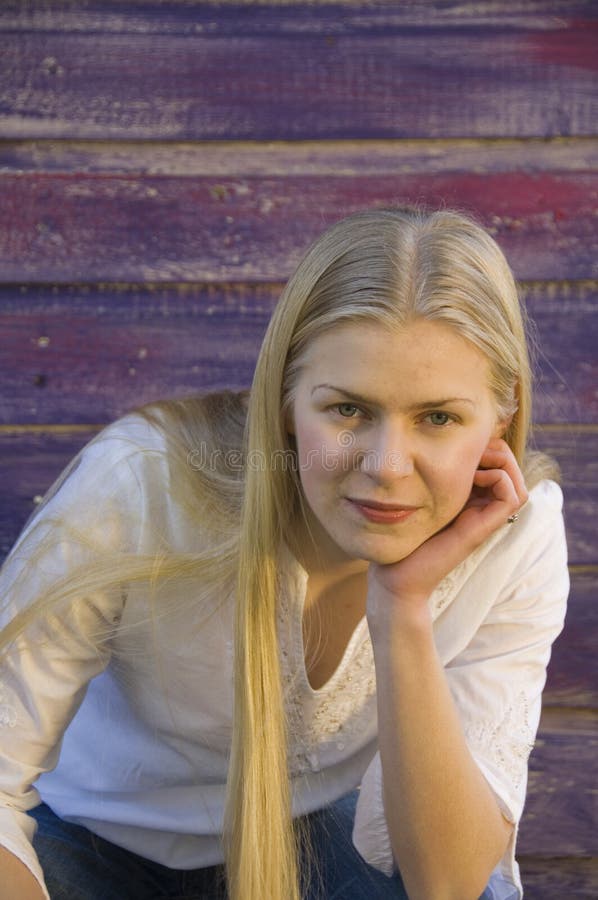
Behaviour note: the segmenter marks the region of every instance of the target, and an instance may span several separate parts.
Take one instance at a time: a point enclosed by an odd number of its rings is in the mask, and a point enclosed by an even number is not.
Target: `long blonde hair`
[[[281,676],[277,627],[277,569],[281,539],[290,539],[294,519],[302,510],[302,495],[296,465],[275,465],[274,460],[293,459],[294,446],[284,426],[306,349],[315,337],[345,321],[372,321],[399,328],[418,316],[446,323],[480,349],[489,362],[490,383],[500,415],[511,419],[505,437],[525,471],[529,488],[542,477],[556,474],[548,458],[526,452],[531,412],[531,377],[523,317],[512,275],[499,246],[473,221],[459,213],[389,209],[359,213],[334,225],[310,248],[286,287],[272,317],[260,351],[250,395],[221,392],[200,398],[151,404],[138,412],[166,436],[168,488],[191,515],[210,523],[211,545],[202,555],[163,555],[148,559],[95,552],[68,583],[53,584],[33,605],[22,611],[3,634],[3,643],[14,640],[34,617],[66,599],[72,601],[86,591],[146,580],[157,583],[172,576],[199,577],[211,586],[233,584],[236,601],[233,741],[228,775],[224,843],[230,900],[300,900],[299,838],[293,826],[284,693]],[[194,467],[189,453],[201,443],[214,453],[215,465]],[[244,453],[244,469],[229,465],[223,448]]]
[[[445,322],[480,349],[489,362],[490,378],[499,416],[511,419],[505,437],[526,473],[529,487],[542,477],[556,474],[552,462],[538,454],[526,456],[531,410],[531,375],[523,317],[512,273],[499,247],[484,230],[464,215],[448,211],[428,213],[409,210],[379,210],[355,214],[332,227],[310,248],[286,287],[267,330],[256,367],[248,413],[247,452],[267,461],[294,449],[284,427],[305,350],[315,337],[343,322],[372,321],[395,327],[418,317]],[[301,505],[301,492],[296,467],[247,467],[241,531],[235,647],[235,710],[228,801],[228,877],[232,900],[267,897],[271,900],[298,900],[297,841],[290,824],[291,799],[286,754],[287,743],[276,630],[276,555],[281,533],[287,537],[293,515]]]

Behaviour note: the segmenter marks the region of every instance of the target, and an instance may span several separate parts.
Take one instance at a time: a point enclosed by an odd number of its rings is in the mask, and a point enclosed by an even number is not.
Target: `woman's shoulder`
[[[514,571],[527,570],[531,567],[564,570],[567,564],[567,546],[563,508],[563,494],[559,485],[553,480],[543,479],[530,489],[528,500],[519,511],[517,520],[512,524],[508,524],[502,529],[495,548],[506,564],[509,559]]]
[[[554,480],[542,479],[530,489],[528,499],[518,512],[517,519],[512,523],[507,522],[482,545],[473,552],[462,565],[462,577],[473,573],[496,580],[498,574],[513,573],[536,564],[541,560],[550,558],[554,564],[566,565],[566,538],[563,514],[563,492]]]
[[[562,512],[564,501],[562,489],[558,483],[550,479],[542,479],[530,489],[528,501],[522,508],[520,515],[526,515],[529,517],[537,518],[542,515],[549,514],[557,516]]]
[[[142,413],[135,411],[126,414],[105,425],[91,441],[83,448],[85,453],[100,457],[107,462],[132,455],[146,452],[151,453],[165,453],[167,444],[166,433],[155,421],[148,420]]]
[[[506,535],[519,544],[523,538],[529,541],[551,541],[557,533],[561,535],[564,543],[564,522],[563,511],[564,501],[562,489],[555,481],[548,479],[542,479],[530,489],[527,501],[519,511],[517,521],[508,527]]]

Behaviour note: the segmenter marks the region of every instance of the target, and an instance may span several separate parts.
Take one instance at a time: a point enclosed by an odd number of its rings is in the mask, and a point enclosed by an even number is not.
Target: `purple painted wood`
[[[226,141],[193,143],[120,140],[111,142],[91,141],[23,141],[9,140],[0,142],[0,172],[7,174],[103,174],[139,177],[143,175],[202,176],[233,178],[252,176],[275,177],[294,175],[362,178],[366,175],[434,174],[455,173],[497,174],[502,172],[534,174],[594,171],[598,169],[598,139],[559,138],[555,139],[505,139],[480,141],[464,138],[448,140],[372,140],[275,142]]]
[[[565,623],[565,628],[553,646],[544,696],[544,708],[552,714],[554,707],[589,707],[598,710],[598,655],[595,650],[598,639],[598,605],[594,601],[598,587],[598,568],[587,570],[574,570],[572,574],[572,586]]]
[[[527,284],[522,286],[522,298],[531,321],[530,334],[534,348],[536,382],[535,386],[534,417],[537,422],[552,423],[598,423],[598,282],[585,283]]]
[[[244,387],[250,384],[261,340],[283,285],[279,284],[247,284],[124,286],[4,287],[0,292],[0,424],[99,423],[108,421],[130,407],[163,396],[178,396],[213,387]],[[535,321],[540,348],[535,410],[536,420],[546,423],[592,423],[598,419],[598,291],[595,283],[525,285],[523,294],[529,313]]]
[[[279,289],[270,285],[209,285],[199,288],[177,286],[140,289],[112,287],[5,290],[0,321],[0,371],[3,384],[0,418],[3,423],[99,423],[108,421],[132,406],[164,396],[177,396],[217,387],[245,387],[250,384],[259,347]]]
[[[520,855],[573,856],[598,857],[598,820],[596,802],[596,760],[598,753],[598,731],[595,711],[573,714],[564,712],[546,717],[530,759],[530,772],[528,786],[528,801],[521,824],[518,845]]]
[[[68,463],[76,454],[94,435],[98,429],[89,428],[75,429],[70,428],[47,432],[42,429],[24,432],[0,431],[0,455],[2,476],[0,480],[0,560],[6,556],[19,534],[24,524],[46,492]]]
[[[433,174],[427,173],[390,176],[313,176],[210,178],[56,175],[0,176],[0,217],[11,225],[0,232],[1,281],[17,282],[247,280],[278,280],[286,278],[309,242],[343,215],[365,207],[405,203],[454,206],[472,211],[491,229],[505,250],[520,279],[577,279],[598,277],[598,172],[571,172],[559,173]]]
[[[591,900],[598,897],[598,858],[567,858],[560,856],[557,851],[554,857],[546,857],[518,856],[526,900]]]
[[[271,7],[178,4],[168,13],[153,4],[102,4],[102,9],[81,14],[77,7],[55,14],[43,4],[34,13],[9,6],[0,20],[6,36],[0,62],[0,79],[4,84],[1,125],[4,137],[37,138],[250,139],[254,140],[328,138],[595,135],[598,101],[595,88],[597,15],[595,4],[578,2],[569,5],[549,4],[522,16],[514,4],[493,4],[483,13],[477,4],[436,4],[442,15],[398,11],[374,5]]]
[[[562,472],[562,479],[565,496],[564,512],[569,546],[569,562],[574,565],[594,564],[598,562],[598,543],[596,529],[596,522],[598,515],[598,463],[596,457],[596,442],[598,435],[598,428],[594,427],[577,431],[573,425],[561,429],[537,429],[535,435],[537,447],[553,456],[559,462]]]
[[[209,35],[244,35],[285,34],[290,36],[327,33],[336,34],[374,34],[399,28],[425,27],[432,32],[440,27],[480,26],[508,28],[535,29],[542,26],[560,33],[563,28],[563,19],[596,19],[594,0],[484,0],[426,0],[422,3],[339,2],[315,3],[311,0],[285,0],[285,4],[269,3],[219,2],[199,3],[194,0],[104,0],[100,3],[82,0],[74,6],[47,0],[28,0],[27,5],[17,0],[4,0],[0,13],[0,27],[16,31],[78,31],[104,33],[178,34],[192,36],[208,31]]]

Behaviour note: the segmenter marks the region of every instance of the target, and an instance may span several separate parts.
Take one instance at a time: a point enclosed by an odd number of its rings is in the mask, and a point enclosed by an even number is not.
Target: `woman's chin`
[[[370,563],[374,563],[380,565],[391,565],[399,562],[404,559],[418,547],[422,543],[409,542],[408,547],[405,542],[387,541],[371,541],[361,547],[357,551],[358,556]]]

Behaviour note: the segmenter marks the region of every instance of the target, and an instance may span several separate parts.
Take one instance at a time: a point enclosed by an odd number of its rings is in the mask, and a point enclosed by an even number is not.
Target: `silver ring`
[[[513,524],[517,521],[519,517],[518,513],[514,512],[516,513],[514,513],[508,517],[507,521],[509,524]]]

